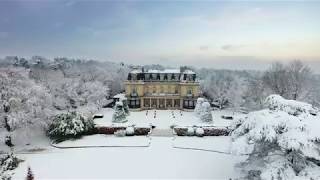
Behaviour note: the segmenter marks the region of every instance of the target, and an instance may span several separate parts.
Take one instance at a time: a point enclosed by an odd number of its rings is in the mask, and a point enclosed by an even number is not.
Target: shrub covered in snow
[[[118,101],[120,102],[116,102],[116,104],[114,108],[115,109],[112,119],[113,122],[119,123],[123,123],[127,121],[126,117],[127,115],[126,111],[124,107],[124,105],[122,101]]]
[[[121,98],[120,99],[121,103],[122,101],[124,112],[125,110],[126,115],[129,115],[130,114],[129,109],[127,98],[123,97]]]
[[[130,126],[126,128],[126,135],[129,136],[133,136],[135,132],[134,127]]]
[[[202,105],[205,101],[205,99],[203,98],[198,98],[197,101],[194,111],[197,117],[198,116],[199,117],[202,111],[203,110]]]
[[[1,171],[13,170],[13,169],[17,168],[20,161],[14,154],[10,153],[11,154],[5,154],[0,156],[0,163]]]
[[[262,179],[293,179],[297,178],[304,179],[320,179],[320,169],[319,165],[320,159],[320,149],[319,145],[320,135],[318,128],[320,125],[320,116],[309,112],[311,105],[295,101],[289,101],[277,96],[273,95],[266,98],[266,104],[268,109],[252,112],[247,115],[238,118],[236,128],[232,133],[234,151],[238,153],[245,153],[249,155],[245,162],[241,163],[247,179],[253,178],[253,176],[257,176]]]
[[[291,115],[299,115],[303,113],[309,113],[307,114],[317,115],[319,110],[314,107],[310,104],[302,102],[291,100],[287,100],[282,97],[278,95],[271,95],[266,98],[265,103],[268,108],[273,110],[277,110],[284,111]]]
[[[34,175],[30,167],[28,167],[27,176],[26,175],[26,180],[34,180]]]
[[[196,129],[195,134],[199,137],[203,137],[204,135],[204,129],[199,127],[197,128]]]
[[[198,116],[199,117],[201,121],[206,122],[212,122],[212,117],[210,104],[206,99],[202,98],[198,98],[197,101],[197,103],[194,111],[195,111],[196,116]]]
[[[10,180],[11,178],[11,173],[8,172],[12,170],[13,170],[18,167],[18,164],[22,161],[16,157],[16,156],[11,153],[12,154],[4,154],[0,155],[0,179],[6,180]]]
[[[194,133],[194,128],[192,127],[188,127],[187,132],[188,137],[189,136],[193,136],[195,132]]]
[[[123,129],[119,130],[118,130],[114,132],[114,135],[118,137],[122,137],[126,136],[126,130],[121,130]]]
[[[203,108],[201,115],[200,113],[200,120],[204,122],[212,122],[212,117],[210,104],[208,102],[204,102],[202,105],[202,109]]]
[[[85,116],[79,113],[75,112],[69,112],[67,113],[63,113],[58,115],[54,117],[52,124],[50,124],[48,131],[48,136],[53,139],[58,140],[62,140],[70,138],[78,137],[87,133],[88,133],[94,129],[94,123],[92,119]]]

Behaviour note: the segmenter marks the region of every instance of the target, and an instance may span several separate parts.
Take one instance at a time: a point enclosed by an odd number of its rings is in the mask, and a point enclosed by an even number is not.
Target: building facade
[[[125,82],[125,94],[128,100],[129,108],[152,109],[152,108],[159,109],[192,109],[195,107],[196,101],[199,96],[200,91],[199,88],[199,82],[197,81],[196,74],[192,71],[184,68],[176,69],[170,69],[161,71],[157,70],[150,70],[146,71],[142,68],[143,69],[136,69],[130,72],[126,81]]]

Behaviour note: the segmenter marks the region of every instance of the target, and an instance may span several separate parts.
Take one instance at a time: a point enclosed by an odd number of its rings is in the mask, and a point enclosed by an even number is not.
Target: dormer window
[[[166,73],[164,76],[164,80],[168,80],[168,77]]]
[[[175,80],[175,75],[173,73],[171,76],[171,80]]]

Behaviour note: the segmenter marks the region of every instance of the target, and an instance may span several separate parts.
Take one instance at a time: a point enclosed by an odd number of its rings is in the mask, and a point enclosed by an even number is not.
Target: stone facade
[[[151,70],[145,71],[144,69],[138,70],[134,70],[128,74],[128,78],[125,82],[125,87],[126,95],[130,108],[151,109],[185,109],[183,108],[191,109],[195,108],[196,100],[199,96],[199,83],[196,79],[196,75],[193,71],[181,68],[180,69],[162,70],[164,71],[155,70]]]

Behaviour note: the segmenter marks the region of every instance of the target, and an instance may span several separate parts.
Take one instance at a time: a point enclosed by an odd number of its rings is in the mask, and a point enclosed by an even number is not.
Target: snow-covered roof
[[[125,94],[121,93],[116,95],[112,98],[117,98],[121,99],[125,98]]]
[[[130,72],[131,73],[135,74],[142,73],[142,70],[138,69],[135,69]]]
[[[148,73],[180,73],[180,70],[178,69],[172,69],[158,70],[153,70],[151,69],[146,72]]]
[[[154,69],[150,69],[144,72],[147,73],[151,73],[156,74],[160,73],[175,74],[179,74],[181,73],[180,69],[170,69],[158,70]],[[129,73],[135,74],[142,73],[142,70],[140,69],[135,69],[133,70]],[[196,73],[191,70],[186,69],[186,70],[183,71],[183,74],[194,74]]]
[[[183,74],[194,74],[196,73],[191,70],[188,69],[184,71]]]

